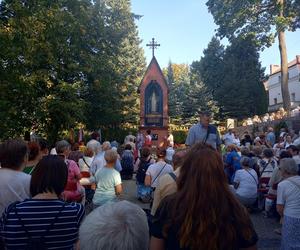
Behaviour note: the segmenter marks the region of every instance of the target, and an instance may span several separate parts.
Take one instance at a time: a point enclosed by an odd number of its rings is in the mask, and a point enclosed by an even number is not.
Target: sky
[[[195,60],[199,60],[203,54],[204,50],[213,36],[217,27],[214,23],[212,15],[209,13],[204,0],[131,0],[132,6],[132,12],[144,16],[136,22],[139,32],[139,36],[142,40],[142,44],[148,64],[152,57],[152,52],[150,48],[145,45],[151,41],[153,36],[161,46],[155,51],[155,55],[159,63],[162,68],[167,66],[170,60],[174,63],[185,63],[190,64]],[[264,49],[260,56],[263,67],[266,67],[266,73],[269,73],[269,64],[280,64],[280,56],[277,42],[275,42],[272,47]],[[296,55],[300,55],[300,30],[293,32],[287,32],[286,36],[288,59],[290,61],[294,60]],[[226,45],[227,41],[221,41]]]

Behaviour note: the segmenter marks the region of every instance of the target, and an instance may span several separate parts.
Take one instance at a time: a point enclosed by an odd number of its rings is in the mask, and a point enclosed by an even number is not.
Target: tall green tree
[[[227,47],[224,56],[223,76],[222,86],[217,89],[217,96],[222,97],[218,103],[220,104],[220,115],[226,118],[235,118],[240,119],[256,115],[261,115],[267,112],[267,94],[264,88],[263,82],[265,78],[264,73],[264,68],[262,68],[259,59],[259,54],[257,46],[255,44],[254,36],[241,37],[241,36],[231,41],[231,45]]]
[[[240,35],[251,34],[255,36],[257,44],[262,48],[271,46],[276,36],[278,37],[281,62],[281,77],[282,81],[281,85],[283,100],[283,105],[286,111],[290,112],[290,100],[288,84],[288,66],[287,51],[285,39],[285,31],[290,30],[295,31],[300,25],[299,13],[300,0],[260,0],[256,1],[250,0],[246,0],[242,1],[238,0],[230,0],[226,1],[220,0],[208,0],[206,4],[213,16],[216,24],[219,26],[218,31],[218,35],[229,38],[230,40]]]
[[[94,129],[102,126],[117,127],[123,124],[136,124],[138,116],[138,100],[137,89],[145,69],[145,60],[138,35],[137,29],[135,21],[139,17],[132,13],[130,7],[130,1],[126,0],[98,0],[94,9],[94,16],[102,16],[104,30],[101,34],[95,33],[91,35],[93,39],[98,40],[98,46],[96,60],[92,66],[89,81],[88,89],[85,96],[88,103],[88,119],[87,124],[89,128]],[[106,63],[101,65],[104,56]]]
[[[196,74],[192,73],[189,65],[183,64],[173,64],[170,60],[168,67],[163,70],[168,82],[169,86],[169,115],[171,119],[171,123],[177,125],[188,125],[192,124],[196,122],[198,118],[198,112],[201,110],[208,110],[216,111],[213,108],[215,104],[211,95],[201,80]]]
[[[246,37],[240,36],[231,40],[231,44],[225,49],[220,43],[218,39],[214,37],[208,45],[207,49],[204,50],[203,57],[198,61],[192,62],[191,71],[195,79],[200,83],[202,80],[208,92],[211,96],[211,100],[215,103],[217,107],[216,118],[220,119],[233,118],[242,118],[257,114],[264,114],[267,110],[267,99],[266,92],[263,85],[264,75],[264,69],[260,66],[258,48],[256,44],[254,36],[249,35]]]
[[[201,57],[200,61],[194,61],[191,65],[191,72],[193,75],[195,80],[199,82],[203,81],[203,82],[215,101],[217,102],[223,98],[218,93],[218,89],[222,86],[223,82],[224,68],[224,59],[225,49],[223,45],[221,45],[220,41],[217,37],[213,37],[209,43],[207,47],[203,52],[203,56]]]

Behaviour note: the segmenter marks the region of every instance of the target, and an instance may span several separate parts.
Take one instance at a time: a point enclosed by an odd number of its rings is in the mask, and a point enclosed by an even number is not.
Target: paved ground
[[[279,228],[279,223],[274,219],[269,218],[265,218],[261,213],[251,213],[251,218],[258,236],[259,236],[258,249],[267,250],[276,250],[280,249],[280,236],[274,233],[274,229]],[[140,202],[135,198],[136,192],[136,185],[134,179],[129,181],[123,181],[124,193],[121,198],[132,202],[139,205],[143,208],[149,208],[149,205]]]

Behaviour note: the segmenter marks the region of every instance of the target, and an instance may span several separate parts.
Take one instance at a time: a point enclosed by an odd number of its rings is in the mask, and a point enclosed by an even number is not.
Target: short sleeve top
[[[284,205],[284,215],[295,218],[300,218],[300,176],[294,176],[289,178],[288,178],[278,184],[277,195],[277,204],[282,205]]]
[[[193,125],[190,129],[187,136],[185,144],[189,146],[191,146],[198,142],[204,142],[210,145],[214,148],[216,149],[221,144],[221,140],[218,132],[215,126],[211,125],[210,124],[208,128],[204,128],[200,123]],[[208,137],[207,135],[208,132]],[[208,130],[209,128],[209,132]]]

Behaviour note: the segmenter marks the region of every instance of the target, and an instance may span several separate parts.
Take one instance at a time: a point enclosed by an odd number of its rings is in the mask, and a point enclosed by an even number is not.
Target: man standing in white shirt
[[[233,132],[232,129],[229,129],[228,131],[223,137],[224,142],[225,146],[231,145],[234,144],[235,137]]]

